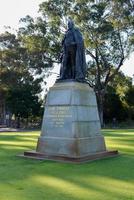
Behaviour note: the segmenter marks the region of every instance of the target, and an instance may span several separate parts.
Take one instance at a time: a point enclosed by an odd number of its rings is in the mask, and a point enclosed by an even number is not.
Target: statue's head
[[[72,19],[70,18],[69,17],[68,24],[68,29],[70,29],[74,28],[74,23]]]

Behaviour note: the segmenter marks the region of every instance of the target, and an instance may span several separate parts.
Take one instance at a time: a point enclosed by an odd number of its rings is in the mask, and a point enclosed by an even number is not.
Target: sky
[[[16,30],[18,28],[19,24],[19,19],[24,17],[27,15],[34,17],[38,16],[38,5],[44,1],[42,0],[0,0],[0,33],[5,31],[4,26],[9,26],[14,30]],[[127,75],[133,77],[134,73],[134,53],[133,53],[128,60],[125,61],[121,69]]]
[[[127,75],[133,77],[134,75],[134,51],[129,58],[129,59],[126,60],[121,68],[122,71]]]
[[[15,30],[18,27],[19,23],[19,19],[25,17],[27,15],[31,15],[29,16],[36,17],[38,14],[38,5],[44,1],[42,0],[0,0],[0,32],[1,32],[5,29],[2,27],[6,26],[10,26],[14,28]]]

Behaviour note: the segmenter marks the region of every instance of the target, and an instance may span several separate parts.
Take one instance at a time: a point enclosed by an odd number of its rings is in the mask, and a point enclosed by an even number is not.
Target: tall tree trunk
[[[20,128],[20,115],[18,115],[17,118],[17,128]]]
[[[3,115],[4,125],[6,125],[6,110],[5,99],[3,99]]]
[[[98,109],[100,119],[101,127],[104,127],[103,111],[104,107],[104,100],[105,92],[101,90],[102,91],[97,91],[96,94],[97,99]]]

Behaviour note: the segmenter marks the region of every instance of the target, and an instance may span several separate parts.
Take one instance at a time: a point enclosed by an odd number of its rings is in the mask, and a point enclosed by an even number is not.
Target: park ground
[[[1,132],[0,135],[0,200],[71,200],[134,200],[134,129],[106,129],[101,131],[105,136],[107,147],[110,149],[115,149],[119,150],[120,155],[117,157],[94,161],[95,162],[80,164],[73,164],[61,163],[50,161],[38,161],[16,157],[21,153],[27,150],[35,149],[38,137],[40,132],[39,131],[25,132]]]

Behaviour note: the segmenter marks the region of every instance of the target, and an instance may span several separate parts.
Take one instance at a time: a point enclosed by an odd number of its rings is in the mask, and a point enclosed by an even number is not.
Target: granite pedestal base
[[[46,101],[42,127],[41,135],[38,140],[36,151],[32,152],[24,152],[24,156],[33,158],[38,159],[46,159],[62,161],[75,162],[84,162],[90,160],[94,160],[102,158],[109,157],[117,155],[118,151],[107,151],[104,138],[100,132],[100,124],[97,107],[96,98],[94,93],[87,83],[73,82],[59,82],[54,85],[50,90],[47,97]]]
[[[64,156],[50,155],[34,151],[30,151],[24,152],[24,155],[20,155],[21,157],[39,160],[48,160],[64,162],[71,163],[81,163],[90,162],[96,160],[112,157],[118,156],[118,151],[114,150],[116,151],[107,151],[95,153],[92,153],[90,156],[89,154],[84,156],[78,157],[70,157]]]

